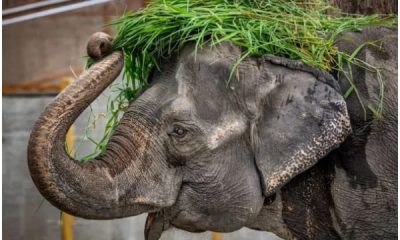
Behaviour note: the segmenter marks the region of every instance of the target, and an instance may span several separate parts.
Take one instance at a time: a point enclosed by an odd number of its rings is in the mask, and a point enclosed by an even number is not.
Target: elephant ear
[[[307,66],[299,62],[273,56],[264,56],[259,58],[250,60],[247,64],[248,77],[253,78],[252,82],[256,82],[253,94],[247,94],[247,109],[252,112],[251,131],[251,138],[255,159],[261,178],[264,196],[272,194],[295,176],[313,166],[320,159],[341,143],[351,131],[350,122],[345,101],[340,92],[338,84],[332,76]]]

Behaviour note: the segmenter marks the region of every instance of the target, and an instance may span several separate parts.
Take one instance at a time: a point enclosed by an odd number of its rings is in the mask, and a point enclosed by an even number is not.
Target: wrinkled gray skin
[[[272,56],[246,59],[238,68],[228,85],[227,81],[232,67],[242,53],[238,47],[225,43],[214,48],[206,47],[195,53],[194,44],[187,44],[179,53],[161,63],[161,70],[153,73],[150,85],[129,107],[108,145],[105,153],[95,159],[81,163],[70,158],[64,148],[66,130],[86,107],[116,78],[123,65],[121,52],[114,52],[104,57],[109,50],[110,37],[97,32],[88,42],[88,55],[100,60],[60,95],[46,109],[33,129],[28,148],[28,161],[33,181],[45,198],[55,206],[71,214],[92,219],[110,219],[136,215],[149,211],[145,232],[146,239],[158,239],[163,231],[171,226],[194,232],[209,230],[223,232],[234,231],[244,226],[248,226],[272,231],[282,236],[296,236],[283,216],[286,203],[278,192],[286,188],[285,184],[311,167],[343,142],[351,131],[351,127],[346,105],[337,82],[332,76],[303,65],[299,62]],[[270,213],[271,219],[262,219],[267,208],[273,209],[278,215]],[[276,228],[270,226],[276,220],[281,225]]]
[[[355,93],[346,99],[352,126],[353,132],[339,148],[333,151],[316,165],[307,171],[294,178],[272,197],[268,200],[259,215],[257,220],[248,226],[257,229],[274,232],[285,239],[397,239],[398,234],[397,229],[397,170],[398,143],[397,134],[397,107],[398,100],[397,93],[397,30],[380,27],[368,27],[361,32],[344,34],[337,45],[342,50],[351,53],[363,42],[373,41],[385,38],[381,49],[371,46],[365,47],[357,56],[372,65],[382,69],[382,78],[384,82],[384,101],[383,120],[371,123],[372,115],[368,113],[366,121],[363,112]],[[365,103],[375,104],[379,98],[379,87],[375,74],[354,66],[352,70],[354,82],[358,87],[360,95]],[[348,83],[344,76],[339,76],[342,89],[348,89]]]

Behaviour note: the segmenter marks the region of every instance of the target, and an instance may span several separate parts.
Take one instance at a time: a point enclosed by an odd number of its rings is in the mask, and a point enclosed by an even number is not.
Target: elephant
[[[28,163],[31,176],[40,193],[54,206],[72,215],[90,219],[114,219],[148,213],[145,228],[145,239],[156,240],[167,228],[174,227],[193,232],[211,231],[230,232],[245,227],[273,232],[286,239],[348,239],[367,237],[363,231],[372,226],[381,215],[390,222],[390,227],[382,226],[382,236],[393,236],[397,209],[397,181],[397,164],[393,148],[397,143],[397,135],[389,131],[397,127],[397,102],[394,59],[391,51],[384,55],[373,52],[367,58],[385,57],[387,64],[383,64],[386,86],[384,121],[367,125],[368,133],[361,129],[367,122],[362,119],[357,99],[352,94],[346,100],[342,93],[347,84],[339,75],[339,82],[331,74],[320,71],[301,62],[271,55],[247,58],[238,65],[232,78],[228,80],[232,67],[242,55],[242,49],[228,42],[196,49],[196,43],[188,43],[170,57],[161,61],[150,77],[149,86],[128,107],[108,144],[105,152],[92,160],[81,162],[70,157],[65,148],[66,132],[80,114],[120,73],[123,66],[123,52],[118,50],[110,52],[112,38],[104,33],[96,33],[89,40],[87,47],[88,55],[98,61],[65,90],[46,108],[33,128],[28,145]],[[376,88],[367,89],[371,77],[362,70],[353,68],[355,81],[364,84],[365,89],[360,89],[367,99],[376,97]],[[379,36],[392,31],[385,28],[368,28],[360,33],[349,33],[349,37],[361,41],[361,37]],[[361,223],[349,213],[355,211],[373,214],[363,216],[371,223]],[[337,47],[345,49],[350,45],[338,42]],[[389,41],[389,51],[397,48]],[[389,196],[389,201],[382,201],[385,196]],[[379,211],[368,212],[379,207]]]

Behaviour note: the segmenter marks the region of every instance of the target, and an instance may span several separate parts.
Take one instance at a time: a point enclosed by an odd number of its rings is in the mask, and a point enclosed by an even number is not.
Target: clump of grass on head
[[[371,16],[365,16],[345,14],[338,12],[335,16],[326,14],[327,11],[338,11],[321,0],[222,0],[159,0],[152,2],[142,10],[124,15],[113,23],[117,28],[117,35],[113,43],[113,49],[122,49],[125,55],[124,81],[116,99],[110,101],[111,111],[111,117],[107,125],[104,136],[98,145],[97,153],[104,151],[106,143],[117,125],[119,113],[123,112],[127,104],[135,99],[137,93],[147,87],[150,73],[161,59],[167,58],[180,49],[185,43],[195,41],[197,50],[206,44],[214,46],[225,41],[229,41],[243,49],[243,54],[233,67],[231,75],[242,60],[249,56],[260,56],[266,53],[301,61],[323,71],[336,71],[340,73],[345,73],[351,86],[346,96],[353,92],[359,96],[350,75],[343,69],[354,64],[363,67],[380,75],[378,69],[365,63],[355,57],[360,48],[353,54],[347,54],[338,50],[335,43],[341,33],[351,31],[358,31],[361,27],[375,25],[384,25],[391,26],[396,24],[396,18],[392,16],[375,15]],[[377,108],[368,106],[376,116],[382,113],[382,106],[380,102]],[[362,106],[366,115],[366,107]]]

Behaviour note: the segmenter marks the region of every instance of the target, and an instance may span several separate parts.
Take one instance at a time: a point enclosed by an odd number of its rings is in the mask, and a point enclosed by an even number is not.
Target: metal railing
[[[64,6],[57,7],[46,10],[41,11],[27,14],[15,17],[8,19],[4,19],[1,24],[4,26],[17,23],[36,19],[66,12],[75,10],[92,6],[112,2],[112,0],[87,0],[89,1],[80,2],[73,4],[71,4]],[[26,11],[30,9],[34,9],[45,5],[40,6],[39,3],[34,3],[18,7],[9,9],[2,12],[3,17],[10,14],[10,12],[17,12]],[[54,0],[50,3],[48,2],[46,6],[53,4],[58,1],[59,4],[61,0]],[[19,8],[20,10],[16,9]]]

